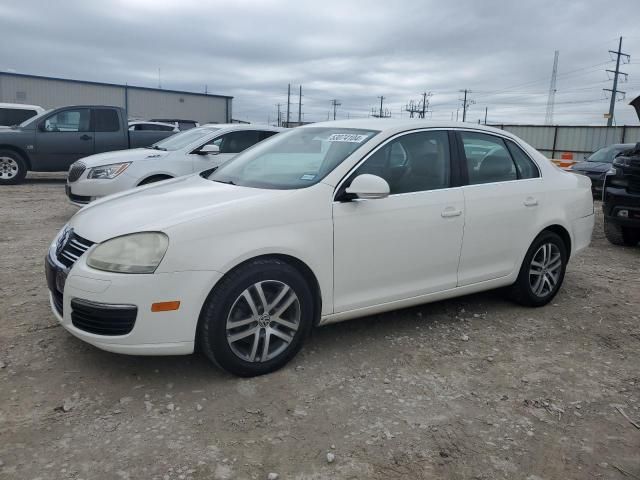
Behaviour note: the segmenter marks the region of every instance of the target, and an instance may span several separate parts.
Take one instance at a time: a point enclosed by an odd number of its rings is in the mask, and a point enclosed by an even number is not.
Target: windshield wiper
[[[231,185],[237,185],[231,180],[212,180],[219,183],[221,183]]]
[[[149,149],[153,149],[157,150],[166,151],[166,148],[160,147],[156,145],[150,145],[152,146],[147,146],[143,148]]]

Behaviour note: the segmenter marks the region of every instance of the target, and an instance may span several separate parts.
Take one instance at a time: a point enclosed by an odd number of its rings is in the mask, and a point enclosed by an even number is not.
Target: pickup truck
[[[175,133],[171,131],[149,130],[129,130],[126,113],[123,108],[108,106],[67,106],[45,112],[29,119],[18,126],[8,127],[0,127],[0,185],[22,183],[28,171],[50,172],[67,170],[72,163],[80,158],[103,152],[148,146]]]

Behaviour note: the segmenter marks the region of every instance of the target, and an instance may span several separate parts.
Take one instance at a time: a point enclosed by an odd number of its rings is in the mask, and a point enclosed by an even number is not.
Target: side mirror
[[[220,153],[220,149],[219,146],[212,144],[203,145],[197,153],[203,155],[215,155]]]
[[[46,129],[45,122],[41,122],[38,126],[38,130],[41,132],[46,132]]]
[[[370,174],[361,174],[354,179],[349,187],[345,191],[347,194],[354,195],[358,198],[363,199],[377,199],[386,198],[390,192],[390,187],[386,180],[378,176]]]

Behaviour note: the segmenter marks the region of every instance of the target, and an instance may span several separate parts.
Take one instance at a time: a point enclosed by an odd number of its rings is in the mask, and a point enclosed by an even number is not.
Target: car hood
[[[166,156],[170,153],[166,151],[145,148],[136,148],[138,149],[133,149],[114,151],[101,153],[82,158],[81,161],[88,167],[93,167],[123,162],[130,162],[139,160],[159,158]]]
[[[612,164],[605,162],[592,162],[582,161],[584,162],[579,162],[573,165],[572,170],[588,172],[593,172],[602,173],[607,171],[611,168]]]
[[[69,225],[81,236],[96,243],[125,234],[143,231],[165,231],[173,226],[205,216],[216,215],[222,213],[231,214],[264,205],[274,199],[293,194],[294,190],[273,190],[234,186],[211,181],[196,174],[156,183],[119,193],[94,202],[81,209],[70,221]]]

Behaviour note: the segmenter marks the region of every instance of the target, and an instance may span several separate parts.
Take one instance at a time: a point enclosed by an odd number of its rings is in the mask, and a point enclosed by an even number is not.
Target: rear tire
[[[640,233],[631,229],[623,227],[605,218],[604,221],[604,232],[606,237],[609,242],[615,245],[628,246],[634,246],[640,241]]]
[[[233,374],[244,377],[256,376],[272,372],[282,367],[297,354],[312,327],[314,311],[314,299],[306,280],[298,270],[282,260],[265,258],[251,261],[230,272],[212,291],[204,305],[199,319],[198,340],[201,351],[214,363]]]
[[[0,150],[0,185],[13,185],[22,183],[27,174],[28,168],[27,163],[21,155],[11,150]]]
[[[511,286],[509,294],[512,299],[522,305],[533,307],[539,307],[547,304],[554,298],[563,282],[568,258],[567,246],[559,235],[550,231],[543,231],[532,243],[524,259],[516,282]]]

